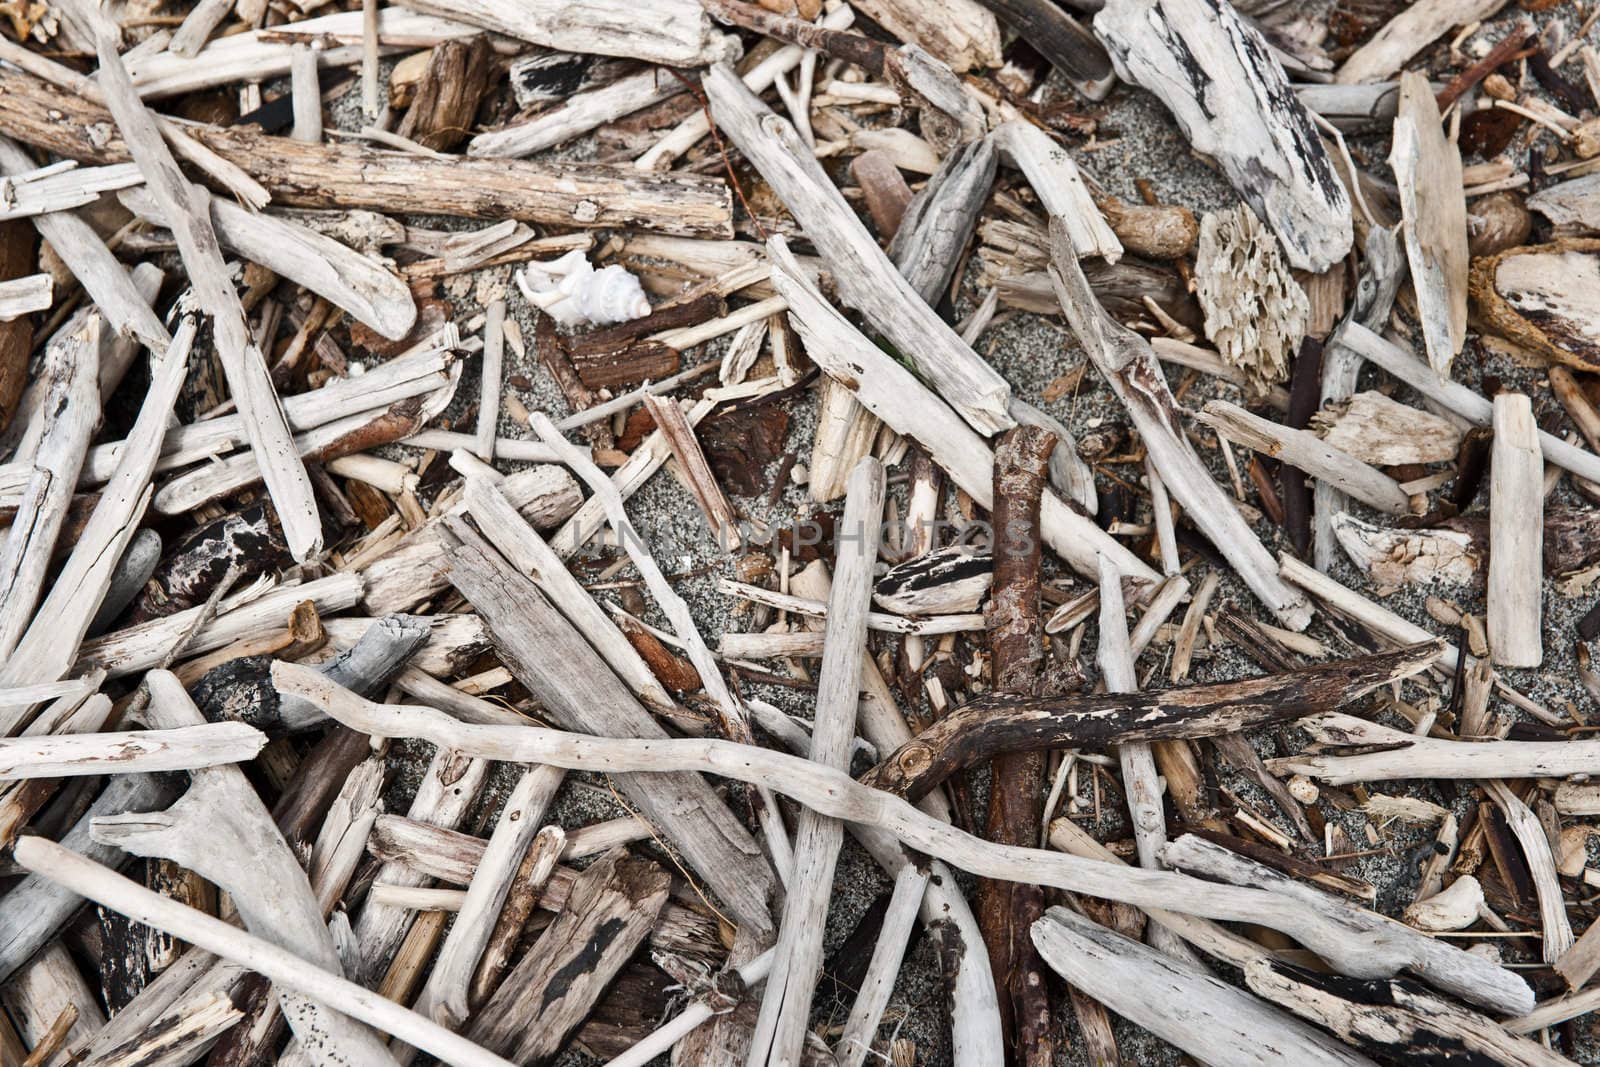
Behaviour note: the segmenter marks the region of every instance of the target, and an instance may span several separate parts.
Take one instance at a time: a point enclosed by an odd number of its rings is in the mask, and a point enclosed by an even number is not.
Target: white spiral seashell
[[[515,278],[525,298],[564,325],[607,325],[631,320],[649,314],[651,307],[638,278],[622,267],[613,264],[596,271],[579,249],[549,263],[531,263]]]

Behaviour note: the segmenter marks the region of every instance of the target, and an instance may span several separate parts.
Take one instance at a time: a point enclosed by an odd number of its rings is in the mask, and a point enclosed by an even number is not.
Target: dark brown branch
[[[918,799],[957,771],[1002,754],[1074,746],[1096,747],[1133,741],[1214,736],[1268,723],[1290,720],[1341,705],[1394,680],[1408,677],[1436,661],[1444,646],[1439,642],[1427,642],[1380,654],[1352,658],[1258,678],[1151,693],[1085,695],[1039,698],[986,697],[956,710],[900,748],[861,778],[864,784]]]

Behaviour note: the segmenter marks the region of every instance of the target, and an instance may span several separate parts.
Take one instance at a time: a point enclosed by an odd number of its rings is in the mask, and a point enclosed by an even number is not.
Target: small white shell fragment
[[[1485,901],[1481,885],[1473,875],[1463,875],[1445,889],[1429,898],[1414,903],[1404,910],[1403,918],[1407,924],[1428,932],[1449,932],[1464,929],[1478,920]]]
[[[529,263],[515,278],[524,298],[565,326],[586,325],[608,325],[632,320],[650,314],[651,307],[638,278],[621,266],[613,264],[596,270],[581,249],[576,249],[553,261]]]

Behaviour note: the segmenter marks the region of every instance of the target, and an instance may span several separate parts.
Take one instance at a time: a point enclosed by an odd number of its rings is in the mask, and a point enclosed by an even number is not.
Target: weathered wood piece
[[[1219,735],[1270,722],[1290,720],[1335,707],[1429,667],[1439,656],[1442,644],[1436,641],[1391,652],[1340,660],[1253,679],[1143,693],[1119,693],[1020,698],[999,695],[982,697],[944,716],[861,777],[862,783],[916,800],[954,773],[999,753]]]
[[[944,292],[960,262],[960,252],[970,237],[996,174],[997,158],[993,137],[983,137],[948,152],[927,184],[910,199],[886,252],[909,285],[930,305],[936,304],[940,293]]]
[[[466,138],[482,100],[496,72],[493,62],[493,49],[488,35],[479,35],[467,40],[446,40],[435,46],[405,115],[396,132],[432,151],[449,152]]]
[[[1487,18],[1504,6],[1505,0],[1420,0],[1401,11],[1345,61],[1335,76],[1337,83],[1351,85],[1378,81],[1396,74],[1411,57],[1454,27],[1473,23]]]
[[[1255,415],[1227,401],[1208,401],[1198,419],[1235,443],[1273,457],[1316,478],[1330,482],[1345,494],[1388,514],[1400,516],[1410,515],[1410,498],[1393,478],[1318,438],[1310,431],[1293,429]]]
[[[0,781],[45,777],[186,770],[251,760],[267,742],[264,734],[242,723],[211,723],[169,730],[130,731],[0,739]]]
[[[242,770],[234,766],[215,766],[192,773],[189,790],[166,811],[96,818],[90,826],[93,839],[132,854],[171,860],[225,889],[250,933],[335,974],[342,973],[334,944],[306,874]],[[374,1032],[318,1002],[280,991],[282,1011],[314,1063],[333,1065],[352,1055],[377,1064],[393,1062]],[[145,715],[163,733],[236,727],[232,724],[207,724],[174,674],[160,669],[146,674],[152,700]]]
[[[138,97],[106,25],[97,23],[96,45],[106,103],[150,189],[172,229],[200,305],[211,316],[216,351],[266,485],[296,561],[303,561],[321,552],[322,534],[318,509],[310,483],[295,448],[262,354],[250,337],[244,310],[232,285],[211,220],[209,194],[185,180],[150,114]]]
[[[1287,1061],[1309,1064],[1369,1065],[1372,1061],[1354,1051],[1333,1048],[1312,1028],[1271,1009],[1256,998],[1196,968],[1172,959],[1062,907],[1054,907],[1033,926],[1033,939],[1045,961],[1065,979],[1120,1014],[1203,1061],[1267,1066]]]
[[[1121,243],[1100,211],[1069,154],[1037,126],[1023,120],[1014,120],[997,127],[992,136],[1007,162],[1023,172],[1048,214],[1062,220],[1078,258],[1098,257],[1115,264],[1124,252]]]
[[[458,545],[447,557],[447,577],[484,618],[501,661],[542,702],[548,714],[568,728],[594,730],[612,736],[665,738],[664,731],[570,624],[545,599],[541,592],[475,537]],[[687,862],[754,935],[770,937],[773,929],[768,908],[775,879],[757,844],[702,778],[690,774],[618,778],[618,787],[683,855]]]
[[[1275,893],[1220,886],[1161,871],[1121,870],[1099,862],[981,841],[925,814],[908,803],[808,761],[755,747],[713,739],[653,740],[597,738],[534,727],[469,726],[426,708],[373,704],[335,686],[311,669],[280,661],[273,669],[276,685],[321,703],[330,715],[351,728],[378,736],[413,736],[475,752],[487,758],[546,763],[571,769],[605,768],[614,773],[694,770],[765,784],[826,815],[887,830],[906,845],[984,876],[1020,880],[1142,906],[1177,907],[1204,917],[1264,924],[1289,934],[1346,973],[1368,977],[1385,977],[1405,967],[1457,995],[1499,1011],[1527,1010],[1533,994],[1521,978],[1491,962],[1423,937],[1382,917],[1330,907],[1306,908]],[[1184,836],[1166,850],[1169,863],[1175,846],[1194,840]]]
[[[210,203],[212,221],[218,241],[229,250],[306,287],[391,341],[405,338],[415,324],[417,312],[410,290],[398,277],[377,262],[305,226],[277,216],[249,211],[225,200],[213,199]],[[168,226],[172,217],[148,188],[123,192],[118,199],[138,216],[157,225]]]
[[[1094,18],[1095,33],[1106,46],[1119,76],[1154,93],[1172,113],[1194,148],[1214,158],[1245,201],[1279,236],[1292,266],[1318,274],[1347,255],[1353,240],[1351,203],[1306,109],[1291,90],[1286,75],[1261,34],[1226,3],[1215,0],[1111,0]]]
[[[1554,964],[1575,942],[1567,912],[1563,890],[1559,881],[1551,843],[1538,816],[1504,781],[1493,779],[1483,782],[1485,790],[1501,811],[1523,854],[1533,885],[1538,904],[1542,931],[1541,943],[1544,962]]]
[[[1594,316],[1594,279],[1600,276],[1600,239],[1581,237],[1560,239],[1549,244],[1516,247],[1473,261],[1468,284],[1476,312],[1487,330],[1551,360],[1582,370],[1593,370],[1600,361],[1600,348],[1586,327]]]
[[[467,145],[466,155],[497,158],[516,158],[528,156],[563,143],[624,116],[653,106],[686,90],[686,83],[669,70],[653,67],[601,87],[569,96],[558,105],[528,121],[477,134]]]
[[[195,909],[142,887],[72,850],[37,836],[19,840],[15,854],[17,863],[59,885],[139,921],[242,964],[277,983],[326,1003],[329,1007],[436,1056],[454,1067],[513,1067],[506,1061],[374,992],[306,962],[298,956]]]
[[[1530,397],[1515,393],[1499,393],[1494,400],[1494,432],[1491,477],[1490,534],[1487,605],[1487,628],[1492,662],[1502,666],[1537,667],[1543,659],[1542,568],[1543,544],[1543,465]]]
[[[864,0],[856,5],[863,13],[901,40],[917,44],[959,73],[973,69],[997,66],[1001,61],[1001,35],[995,18],[974,0],[931,3],[927,0]]]
[[[559,0],[533,0],[519,3],[506,0],[405,0],[405,8],[462,22],[559,51],[613,55],[673,66],[696,66],[738,58],[738,40],[716,31],[698,0],[662,0],[642,6],[626,0],[593,0],[576,7]]]
[[[810,753],[812,762],[842,771],[848,770],[867,632],[864,618],[871,600],[872,578],[883,523],[884,471],[875,458],[862,459],[850,475],[841,522],[846,536],[838,539],[838,559],[831,592]],[[751,1041],[750,1063],[788,1064],[800,1061],[810,1018],[812,998],[823,961],[823,937],[843,830],[838,822],[808,809],[801,814],[795,836],[793,873],[790,879],[774,959]]]
[[[709,71],[703,81],[715,121],[774,188],[826,260],[842,301],[860,312],[919,369],[935,389],[975,429],[985,434],[1009,427],[1013,422],[1006,410],[1011,388],[912,289],[872,238],[792,126],[770,111],[727,66],[718,64]]]
[[[1104,46],[1075,19],[1049,0],[978,0],[997,15],[1042,56],[1063,72],[1089,100],[1101,100],[1115,83],[1115,76]]]
[[[1354,782],[1436,778],[1444,779],[1566,777],[1592,775],[1600,765],[1600,742],[1460,741],[1420,737],[1346,715],[1326,712],[1303,719],[1301,724],[1319,744],[1304,754],[1268,760],[1273,773],[1304,774],[1336,785]],[[1371,751],[1362,751],[1362,746],[1374,746]]]
[[[499,990],[483,1007],[465,1033],[469,1038],[525,1063],[541,1061],[559,1051],[568,1034],[585,1019],[602,992],[642,942],[667,900],[670,877],[659,865],[618,848],[579,874],[558,917],[502,982]]]
[[[1113,319],[1097,301],[1073,253],[1065,223],[1051,218],[1052,285],[1072,329],[1092,361],[1129,412],[1164,483],[1194,523],[1223,554],[1249,588],[1287,628],[1298,631],[1310,624],[1311,608],[1305,597],[1280,579],[1272,559],[1228,497],[1214,481],[1182,431],[1171,391],[1148,342]],[[1123,569],[1119,558],[1112,558],[1125,575],[1136,573]]]
[[[1399,192],[1408,262],[1429,363],[1443,377],[1448,378],[1451,364],[1465,342],[1468,306],[1468,234],[1465,197],[1462,189],[1460,149],[1446,137],[1435,96],[1424,75],[1408,71],[1401,75],[1399,106],[1393,129],[1393,146],[1390,159]]]
[[[914,376],[865,338],[823,298],[779,237],[768,242],[774,285],[789,302],[789,319],[807,343],[807,351],[829,376],[853,390],[861,404],[897,432],[918,441],[940,467],[982,507],[992,507],[993,454],[980,436],[948,407],[919,384]],[[1126,576],[1153,584],[1160,579],[1150,567],[1092,522],[1066,506],[1053,494],[1046,494],[1041,505],[1041,532],[1047,544],[1080,574],[1094,573],[1096,552],[1112,557]]]
[[[688,236],[731,237],[731,194],[724,180],[690,175],[642,175],[633,170],[602,165],[475,159],[448,159],[341,144],[313,144],[263,134],[251,125],[190,127],[194,140],[260,180],[279,204],[297,207],[336,208],[502,220],[506,218],[564,226],[595,227],[627,226]],[[99,136],[111,119],[105,109],[9,68],[0,75],[0,122],[12,137],[84,162],[117,163],[130,158],[122,138]]]

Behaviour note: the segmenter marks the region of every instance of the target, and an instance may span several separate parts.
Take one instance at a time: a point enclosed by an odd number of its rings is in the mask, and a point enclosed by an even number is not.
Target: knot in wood
[[[896,765],[902,774],[909,777],[917,776],[924,772],[931,766],[933,759],[932,749],[924,743],[918,743],[909,746],[896,757]]]

